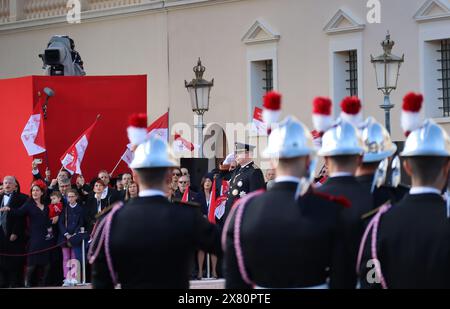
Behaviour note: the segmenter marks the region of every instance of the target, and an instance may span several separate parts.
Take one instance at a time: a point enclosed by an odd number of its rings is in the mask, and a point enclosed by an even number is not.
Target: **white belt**
[[[296,288],[288,288],[285,290],[296,289],[313,290],[325,289],[329,289],[329,287],[327,283],[325,283],[320,285],[308,287]],[[268,288],[259,286],[255,286],[254,289],[270,289],[272,288]]]

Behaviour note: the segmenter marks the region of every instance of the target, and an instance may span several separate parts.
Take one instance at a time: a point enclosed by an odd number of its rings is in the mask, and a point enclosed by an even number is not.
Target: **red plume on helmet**
[[[343,120],[351,123],[357,127],[360,127],[363,121],[362,114],[362,105],[360,99],[356,96],[348,96],[350,97],[345,97],[340,104],[342,112],[341,113],[341,119]]]
[[[332,103],[331,99],[324,97],[316,97],[313,101],[313,114],[312,118],[314,127],[319,133],[323,133],[333,126],[332,109]]]
[[[272,124],[277,122],[279,118],[281,113],[281,109],[282,95],[279,93],[275,91],[271,91],[266,94],[263,99],[263,118],[264,122],[270,126]]]
[[[422,108],[424,98],[422,94],[418,94],[411,92],[404,96],[403,101],[401,119],[401,124],[402,128],[407,136],[413,131],[419,128],[422,124],[420,112]]]
[[[136,146],[140,144],[146,140],[147,136],[147,115],[142,113],[138,114],[134,114],[129,117],[129,125],[127,129],[128,135],[128,137],[130,141],[130,143]]]

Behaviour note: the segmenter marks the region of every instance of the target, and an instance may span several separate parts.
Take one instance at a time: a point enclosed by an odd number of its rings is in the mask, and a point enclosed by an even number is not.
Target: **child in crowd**
[[[62,212],[63,208],[62,199],[62,195],[59,191],[55,191],[50,194],[51,203],[49,206],[49,216],[50,222],[49,226],[47,230],[46,240],[51,240],[54,236],[53,229],[52,225],[54,225],[58,222],[59,216]]]
[[[60,234],[60,242],[66,241],[62,246],[63,260],[64,278],[65,278],[63,286],[73,286],[79,283],[80,268],[82,257],[83,222],[83,208],[77,201],[79,195],[76,189],[69,189],[67,192],[67,198],[68,202],[61,215],[58,221]],[[72,261],[76,261],[75,265]]]

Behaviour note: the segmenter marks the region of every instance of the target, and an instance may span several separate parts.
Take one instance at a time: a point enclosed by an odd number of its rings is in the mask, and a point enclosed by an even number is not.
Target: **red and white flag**
[[[45,147],[44,130],[44,124],[42,110],[42,103],[41,101],[36,104],[34,108],[33,113],[30,117],[21,135],[21,139],[24,145],[29,156],[33,156],[42,153],[46,151]]]
[[[99,116],[98,116],[94,123],[76,140],[62,156],[60,160],[64,168],[66,169],[73,175],[74,173],[81,174],[81,164],[88,146],[89,140],[91,134],[93,129],[97,123]]]
[[[176,135],[175,133],[173,145],[174,152],[181,152],[190,151],[192,152],[195,148],[194,144],[193,144],[187,140],[182,137],[181,136],[181,135],[177,133]]]
[[[148,135],[150,137],[154,136],[158,136],[164,140],[168,142],[169,132],[168,124],[169,120],[169,112],[167,112],[159,118],[152,123],[147,129]]]
[[[121,160],[122,160],[129,165],[130,165],[134,158],[134,154],[131,149],[132,143],[128,144],[126,149],[121,158]]]
[[[182,200],[180,201],[185,202],[189,202],[189,195],[190,191],[189,186],[185,189],[185,192],[183,193]]]
[[[267,135],[267,126],[263,119],[263,111],[261,108],[255,107],[253,117],[252,124],[252,128],[254,133],[259,136],[263,136]]]

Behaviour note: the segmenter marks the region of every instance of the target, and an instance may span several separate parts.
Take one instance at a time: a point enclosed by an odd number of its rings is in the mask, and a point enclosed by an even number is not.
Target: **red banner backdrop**
[[[42,158],[43,164],[39,165],[40,172],[44,175],[47,160],[54,179],[61,166],[60,157],[70,146],[94,121],[97,115],[102,115],[91,136],[81,167],[84,177],[89,181],[96,176],[99,170],[106,169],[110,173],[125,150],[128,142],[126,131],[128,116],[135,112],[146,113],[147,108],[147,83],[146,76],[103,76],[81,77],[62,77],[32,76],[13,79],[0,80],[0,121],[2,125],[0,131],[1,142],[0,161],[0,177],[7,175],[13,175],[17,177],[22,187],[22,191],[27,193],[30,184],[32,180],[31,171],[32,158],[28,156],[20,137],[25,125],[33,110],[34,105],[38,102],[39,94],[44,95],[43,88],[48,87],[55,91],[55,95],[48,100],[47,117],[44,121],[47,153],[41,154],[34,158]],[[114,175],[128,170],[126,164],[121,162]]]

